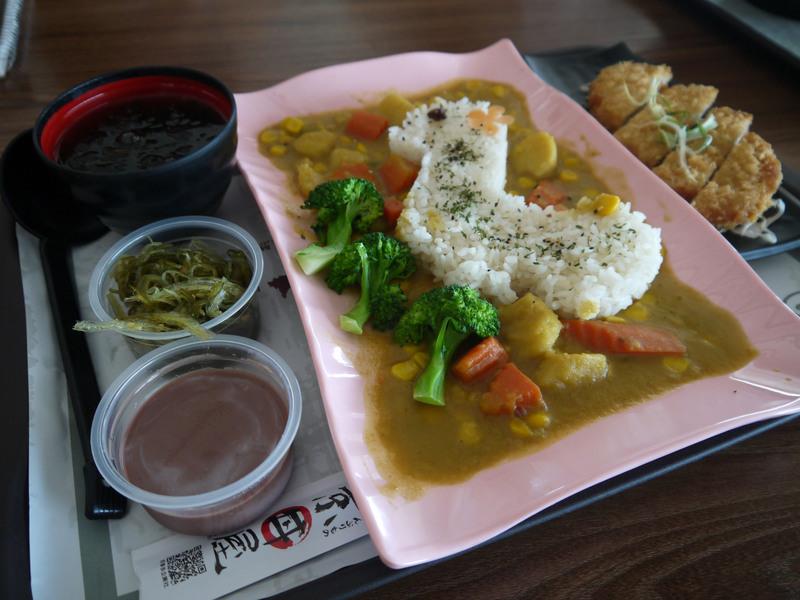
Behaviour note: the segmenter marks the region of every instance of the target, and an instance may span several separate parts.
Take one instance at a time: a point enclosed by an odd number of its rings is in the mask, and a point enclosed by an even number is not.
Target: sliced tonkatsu
[[[606,128],[613,132],[619,128],[652,97],[672,80],[672,72],[669,66],[624,61],[602,69],[595,80],[590,84],[588,103],[590,111]]]
[[[751,114],[726,107],[717,107],[712,109],[705,121],[706,126],[695,129],[696,137],[686,142],[683,148],[678,147],[669,153],[661,164],[654,168],[655,173],[683,197],[688,200],[693,199],[706,184],[736,144],[748,131],[753,119]]]
[[[711,180],[694,198],[693,206],[713,224],[721,229],[732,230],[738,227],[754,223],[762,213],[774,204],[772,197],[777,190],[782,180],[781,165],[770,144],[754,132],[749,132],[735,146]]]
[[[692,127],[699,123],[704,113],[713,105],[718,93],[717,87],[693,84],[671,86],[661,92],[654,103],[649,104],[636,114],[614,134],[632,153],[650,168],[659,164],[672,148],[669,139],[670,131],[680,127]]]

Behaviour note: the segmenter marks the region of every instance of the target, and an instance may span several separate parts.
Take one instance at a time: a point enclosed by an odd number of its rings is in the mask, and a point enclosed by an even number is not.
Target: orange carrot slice
[[[512,363],[507,363],[498,373],[492,381],[488,392],[483,395],[479,404],[482,412],[488,415],[515,414],[521,416],[534,409],[541,410],[547,409],[539,387]]]
[[[384,198],[384,217],[390,230],[396,228],[397,221],[404,208],[403,202],[393,197]]]
[[[346,126],[346,133],[352,136],[368,140],[373,140],[378,138],[385,131],[389,124],[388,119],[382,116],[377,114],[359,110],[354,112],[351,117]]]
[[[563,204],[568,198],[567,194],[556,184],[547,180],[543,180],[537,185],[526,198],[526,204],[536,204],[543,208],[550,206],[557,206]]]
[[[663,329],[643,325],[626,323],[616,323],[594,320],[590,321],[578,320],[569,320],[564,322],[566,333],[588,348],[598,352],[618,354],[667,355],[682,355],[686,353],[686,347],[674,333]]]
[[[452,368],[454,375],[466,383],[472,383],[484,377],[508,361],[508,353],[496,337],[487,337],[474,346],[455,363]]]
[[[388,192],[392,194],[395,194],[407,191],[413,184],[416,179],[419,170],[418,166],[397,155],[390,155],[386,162],[380,167],[379,171]]]

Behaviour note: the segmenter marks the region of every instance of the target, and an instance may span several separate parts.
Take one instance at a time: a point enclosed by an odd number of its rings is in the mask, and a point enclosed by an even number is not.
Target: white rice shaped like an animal
[[[486,297],[501,304],[508,304],[530,290],[564,317],[592,318],[613,315],[643,295],[657,274],[662,261],[660,231],[644,222],[645,216],[623,201],[611,215],[601,216],[572,209],[562,211],[525,204],[524,198],[504,192],[507,150],[507,125],[500,123],[476,128],[471,125],[468,113],[478,110],[488,113],[489,102],[451,101],[440,99],[409,112],[401,126],[389,128],[390,150],[421,165],[418,177],[406,197],[404,209],[397,224],[396,235],[407,243],[417,257],[443,284],[471,285]]]

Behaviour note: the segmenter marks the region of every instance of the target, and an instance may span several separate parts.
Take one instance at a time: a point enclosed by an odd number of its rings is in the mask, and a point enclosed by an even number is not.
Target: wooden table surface
[[[692,2],[670,2],[622,0],[478,1],[274,0],[136,2],[26,0],[17,61],[12,71],[0,84],[0,148],[16,133],[31,126],[39,111],[59,92],[98,73],[135,65],[176,64],[206,71],[226,82],[235,92],[263,88],[311,68],[412,50],[472,51],[507,36],[524,52],[626,41],[633,51],[650,60],[669,63],[680,80],[712,84],[721,89],[718,102],[754,113],[754,129],[772,143],[784,163],[800,169],[800,76]],[[794,421],[681,469],[500,542],[483,547],[367,594],[373,598],[666,597],[800,597],[800,422]],[[0,561],[4,590],[11,579],[27,578],[23,511],[11,501],[26,494],[25,459],[19,456],[1,501],[4,543]],[[5,352],[1,365],[5,431],[27,429],[25,355]],[[0,220],[0,274],[4,283],[19,275],[13,228],[4,210]],[[0,294],[2,340],[25,338],[20,296]],[[0,435],[0,449],[7,458],[11,442]]]

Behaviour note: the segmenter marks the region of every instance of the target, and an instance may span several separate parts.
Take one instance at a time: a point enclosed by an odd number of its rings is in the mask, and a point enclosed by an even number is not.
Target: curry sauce
[[[446,407],[427,406],[412,400],[413,381],[402,381],[391,375],[391,365],[407,359],[416,349],[402,348],[393,343],[390,336],[373,332],[364,338],[369,347],[369,361],[356,361],[361,373],[376,373],[367,388],[376,440],[390,453],[392,473],[383,473],[391,479],[411,478],[434,483],[456,483],[504,459],[533,451],[596,419],[622,410],[691,381],[733,371],[747,364],[756,354],[738,322],[729,312],[714,305],[701,294],[679,281],[666,261],[645,297],[620,314],[620,318],[668,329],[677,333],[687,348],[686,358],[607,355],[609,374],[604,380],[570,387],[542,387],[549,424],[538,428],[515,416],[485,416],[479,409],[480,398],[488,384],[466,386],[449,375],[446,386]],[[555,348],[567,352],[588,352],[561,332]],[[533,380],[539,360],[515,360],[518,366]],[[501,331],[499,337],[514,358],[517,351]],[[420,274],[417,285],[431,285],[426,277]]]

